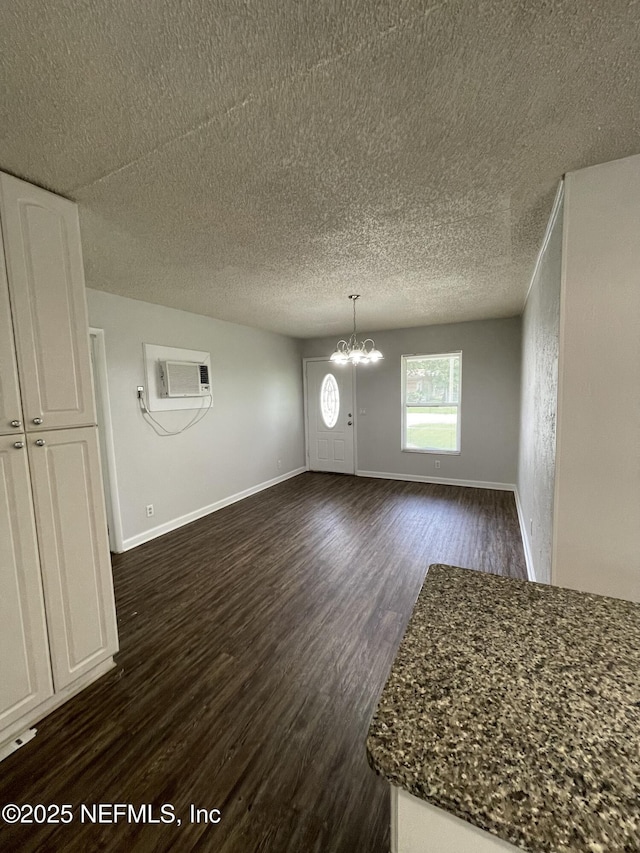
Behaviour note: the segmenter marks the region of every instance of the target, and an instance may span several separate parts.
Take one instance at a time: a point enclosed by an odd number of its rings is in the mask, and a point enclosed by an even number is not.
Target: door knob
[[[36,425],[40,425],[43,423],[43,419],[40,417],[37,417],[33,418],[33,423]]]
[[[24,442],[22,441],[17,441],[12,445],[17,449],[22,449],[24,446]]]
[[[45,441],[44,439],[39,439],[35,441],[35,445],[40,447],[44,446],[46,442]]]
[[[15,419],[10,422],[10,426],[14,428],[18,428],[22,426],[22,423],[19,419]]]

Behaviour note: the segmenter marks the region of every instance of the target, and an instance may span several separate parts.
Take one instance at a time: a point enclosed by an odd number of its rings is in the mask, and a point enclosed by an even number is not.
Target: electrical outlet
[[[146,516],[151,518],[154,514],[154,508],[153,504],[148,504],[150,505],[146,505]]]
[[[438,469],[439,469],[441,464],[440,461],[441,460],[436,459],[435,462],[435,468]]]
[[[277,470],[280,471],[282,470],[282,461],[283,460],[279,459],[277,461]]]
[[[366,408],[360,408],[359,410],[359,414],[362,415],[366,415]]]

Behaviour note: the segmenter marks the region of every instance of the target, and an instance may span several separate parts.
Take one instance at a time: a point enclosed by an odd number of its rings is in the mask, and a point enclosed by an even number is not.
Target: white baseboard
[[[535,575],[533,558],[530,540],[527,526],[518,490],[516,486],[515,491],[515,498],[524,551],[527,570],[528,579],[535,582]]]
[[[515,485],[513,484],[478,481],[443,478],[432,477],[428,476],[371,471],[356,470],[357,476],[374,478],[426,483],[471,487],[485,489],[509,491],[515,491]]]
[[[307,467],[300,467],[270,480],[261,483],[224,498],[211,504],[164,523],[134,536],[123,540],[123,550],[127,551],[137,546],[181,527],[227,506],[294,477],[306,471]]]

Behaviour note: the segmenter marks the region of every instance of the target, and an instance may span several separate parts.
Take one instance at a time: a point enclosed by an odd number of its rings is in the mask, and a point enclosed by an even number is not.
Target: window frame
[[[461,455],[461,420],[462,398],[462,350],[446,352],[416,353],[401,354],[401,452],[439,455]],[[431,408],[457,406],[456,442],[457,450],[446,450],[431,448],[419,448],[407,447],[407,429],[406,372],[407,360],[417,358],[445,358],[452,356],[459,356],[459,395],[457,404],[446,403],[429,406]]]

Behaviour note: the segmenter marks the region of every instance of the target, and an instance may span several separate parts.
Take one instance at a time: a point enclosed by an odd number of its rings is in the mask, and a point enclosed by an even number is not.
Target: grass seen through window
[[[442,450],[455,450],[457,441],[457,407],[442,407],[408,406],[406,410],[407,414],[407,447],[424,448],[432,448]]]

